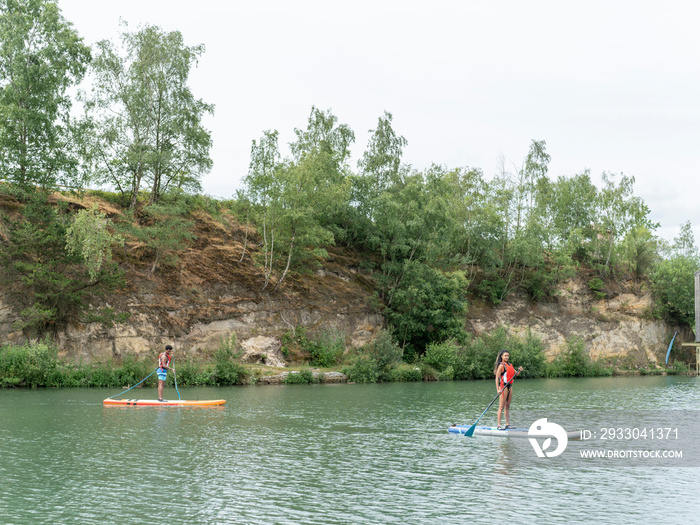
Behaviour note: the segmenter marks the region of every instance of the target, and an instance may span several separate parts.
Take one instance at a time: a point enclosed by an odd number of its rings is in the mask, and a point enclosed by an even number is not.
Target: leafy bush
[[[30,387],[120,387],[133,386],[140,382],[142,387],[155,387],[157,383],[152,360],[137,361],[133,356],[126,356],[119,366],[109,361],[91,365],[58,363],[57,349],[53,343],[46,341],[0,347],[0,388]],[[179,362],[177,369],[177,386],[231,385],[247,383],[249,372],[245,367],[233,361],[233,350],[224,348],[216,352],[214,365],[203,366],[191,360]],[[168,385],[174,386],[175,374],[168,374]]]
[[[308,335],[305,327],[300,326],[295,329],[293,334],[288,332],[282,337],[282,352],[284,356],[289,355],[290,351],[290,346],[294,344],[298,345],[301,349],[309,354],[309,364],[320,367],[331,367],[336,365],[345,351],[345,335],[340,331],[324,331],[314,337]]]
[[[685,363],[680,361],[675,360],[672,365],[672,366],[666,369],[666,373],[669,375],[688,374],[691,368]]]
[[[595,277],[588,281],[588,286],[590,290],[595,294],[596,299],[604,299],[607,297],[607,293],[605,291],[605,283],[599,277]]]
[[[575,337],[567,341],[566,348],[550,363],[546,367],[546,377],[583,377],[606,376],[612,375],[613,368],[604,364],[600,361],[592,361],[585,350],[584,342],[579,338]]]
[[[700,268],[700,263],[693,257],[677,255],[670,259],[661,261],[651,273],[652,289],[654,300],[654,313],[661,318],[665,319],[671,323],[686,326],[694,326],[694,275]]]
[[[499,351],[503,348],[507,339],[505,330],[499,328],[494,336],[490,337],[486,335],[480,338],[476,338],[470,341],[465,353],[463,369],[461,367],[456,379],[489,379],[494,377],[494,364]]]
[[[372,359],[365,357],[359,357],[352,366],[343,367],[343,373],[348,376],[349,381],[357,383],[372,383],[377,382],[379,375],[376,362]]]
[[[306,368],[296,372],[292,372],[288,373],[284,380],[284,384],[311,384],[315,382],[315,379],[313,373],[310,369]]]
[[[469,341],[463,345],[450,341],[444,343],[429,345],[423,358],[422,363],[438,372],[436,377],[441,380],[452,378],[456,380],[471,379],[489,379],[494,377],[494,366],[496,357],[502,349],[508,349],[511,355],[511,362],[516,366],[523,366],[522,377],[541,377],[545,375],[545,365],[544,346],[541,340],[531,334],[523,341],[516,337],[509,336],[505,330],[501,327],[492,333]]]
[[[523,285],[530,298],[535,302],[556,296],[556,285],[558,281],[558,276],[550,269],[539,268],[529,272],[523,284]]]
[[[395,342],[392,335],[387,331],[381,331],[378,336],[366,345],[362,350],[360,355],[356,357],[353,364],[343,369],[350,381],[361,383],[391,381],[396,380],[394,371],[401,362],[402,354],[402,350]]]
[[[137,361],[133,355],[127,355],[124,358],[120,367],[114,370],[113,376],[115,381],[119,384],[124,385],[134,385],[150,374],[153,370],[152,363],[147,361]]]
[[[447,342],[431,344],[426,348],[425,354],[423,357],[423,362],[439,371],[442,371],[448,368],[453,368],[453,365],[456,364],[459,347],[454,341],[447,341]]]
[[[200,386],[205,386],[214,384],[213,376],[213,372],[210,367],[203,369],[190,359],[181,361],[176,368],[177,385]],[[229,366],[227,364],[223,366]]]
[[[468,283],[466,278],[462,272],[444,272],[421,263],[411,262],[403,265],[399,271],[404,273],[400,283],[393,291],[391,301],[386,311],[387,318],[392,326],[393,333],[397,341],[405,342],[404,359],[409,362],[422,355],[429,344],[452,339],[462,343],[467,336],[464,326],[464,312],[466,308],[465,291]]]
[[[588,356],[585,352],[584,343],[580,338],[574,338],[567,341],[566,349],[559,354],[553,362],[553,364],[559,375],[565,377],[582,377],[587,375],[588,365],[590,360]]]
[[[488,302],[492,305],[498,305],[506,297],[508,290],[508,282],[496,273],[487,274],[485,277],[474,284],[474,295]]]
[[[7,221],[6,241],[0,251],[0,275],[7,285],[7,291],[13,295],[22,307],[21,320],[16,323],[15,328],[25,330],[28,334],[40,336],[58,331],[71,320],[77,319],[89,312],[87,299],[92,295],[104,294],[124,284],[123,273],[115,263],[104,260],[99,266],[93,265],[88,272],[83,255],[70,251],[67,246],[67,235],[70,215],[56,206],[49,205],[45,194],[36,193],[22,209],[21,219]],[[111,236],[105,234],[104,241]]]
[[[524,369],[520,376],[524,378],[534,378],[546,376],[546,361],[544,351],[545,350],[544,343],[538,338],[529,332],[524,341],[514,338],[510,340],[506,347],[510,350],[511,361],[518,366],[522,366]]]
[[[363,351],[368,358],[374,361],[376,368],[377,376],[377,380],[382,381],[390,381],[392,370],[401,363],[403,352],[393,338],[390,332],[386,331],[381,331],[374,339],[363,348]]]
[[[0,348],[0,385],[7,387],[26,387],[35,388],[41,386],[46,386],[49,378],[57,368],[57,347],[47,340],[37,342],[27,343],[21,346],[9,345]]]
[[[438,376],[438,380],[441,381],[450,381],[454,379],[454,370],[452,366],[448,365]]]
[[[345,350],[345,338],[343,333],[339,331],[325,331],[318,335],[315,341],[308,338],[305,345],[310,355],[310,364],[321,367],[330,367],[336,365],[343,354]]]
[[[215,352],[215,364],[213,373],[211,377],[212,384],[224,386],[227,385],[244,384],[247,377],[247,370],[242,366],[234,361],[234,352],[229,346],[222,346]]]
[[[392,380],[395,381],[410,382],[423,381],[423,374],[420,368],[415,366],[411,366],[410,368],[397,368],[392,371]]]

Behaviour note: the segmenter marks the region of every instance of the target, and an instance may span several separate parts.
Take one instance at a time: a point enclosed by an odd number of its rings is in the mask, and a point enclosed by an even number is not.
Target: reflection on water
[[[354,523],[440,523],[450,519],[484,524],[500,518],[510,508],[517,523],[591,521],[600,523],[679,522],[693,518],[700,509],[694,497],[700,469],[577,465],[573,468],[533,466],[532,449],[526,439],[467,438],[445,432],[449,423],[471,423],[493,398],[493,383],[471,382],[370,385],[274,386],[215,389],[181,389],[182,398],[226,398],[225,407],[197,408],[151,407],[103,407],[101,401],[113,392],[91,390],[0,391],[0,522],[16,524],[57,523],[101,524],[106,523],[307,523],[311,524]],[[559,423],[579,427],[591,415],[613,410],[696,410],[700,404],[700,390],[697,378],[679,377],[618,378],[520,381],[516,384],[511,423],[528,424],[535,418],[555,415]],[[488,412],[481,422],[494,424],[495,411]],[[673,504],[686,495],[682,505]]]

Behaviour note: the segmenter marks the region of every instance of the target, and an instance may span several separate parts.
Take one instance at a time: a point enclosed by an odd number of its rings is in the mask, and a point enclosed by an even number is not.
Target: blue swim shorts
[[[158,367],[160,368],[157,368],[157,375],[159,380],[165,381],[167,377],[167,369],[162,368]]]

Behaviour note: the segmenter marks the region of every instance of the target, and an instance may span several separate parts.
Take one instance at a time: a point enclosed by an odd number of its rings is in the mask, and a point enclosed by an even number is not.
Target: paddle
[[[174,368],[171,368],[172,372],[173,371],[175,387],[178,395],[178,400],[181,400],[181,398],[177,385],[177,381],[176,372]]]
[[[675,338],[678,332],[679,331],[676,331],[669,345],[666,356],[666,365],[668,364],[668,360],[672,349]]]
[[[500,390],[497,395],[491,402],[484,411],[479,417],[473,425],[466,431],[464,435],[469,437],[473,435],[475,429],[478,422],[484,415],[498,398],[501,394],[505,388],[509,386],[521,371],[523,369],[519,369],[513,377],[504,385],[503,389]]]

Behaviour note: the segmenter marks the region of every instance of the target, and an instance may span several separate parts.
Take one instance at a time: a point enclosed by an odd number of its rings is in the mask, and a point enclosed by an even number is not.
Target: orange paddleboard
[[[126,406],[213,406],[222,405],[227,402],[223,399],[213,400],[172,400],[160,401],[152,399],[108,399],[103,400],[103,405]]]

